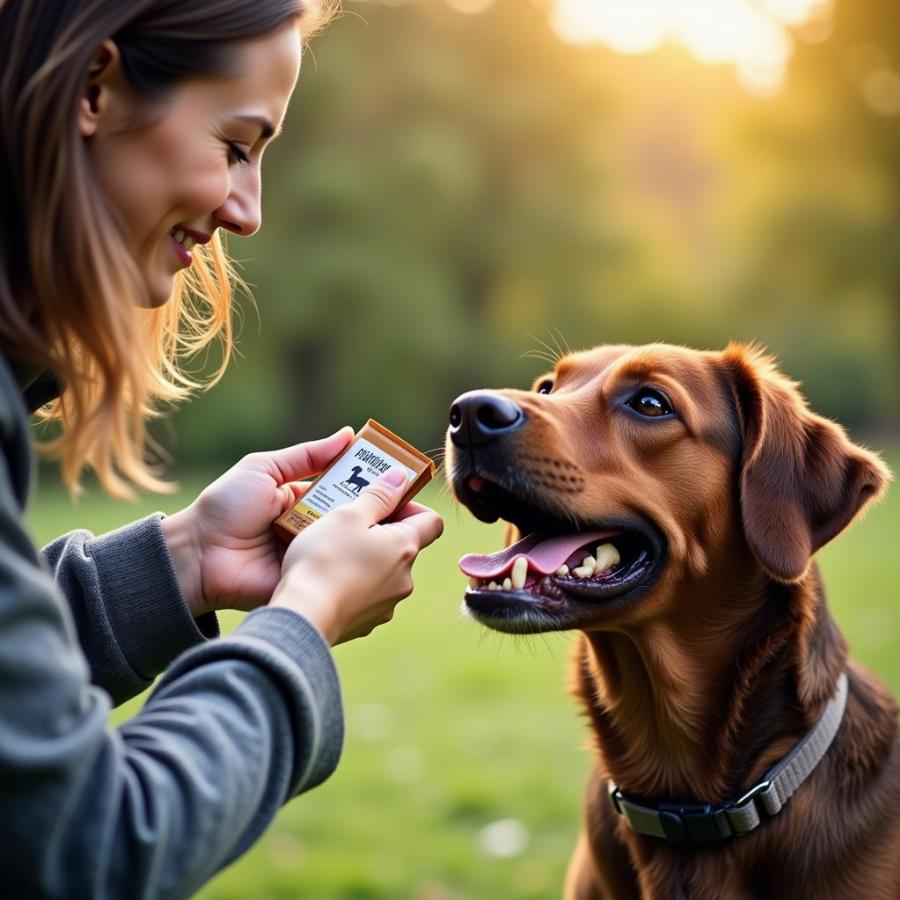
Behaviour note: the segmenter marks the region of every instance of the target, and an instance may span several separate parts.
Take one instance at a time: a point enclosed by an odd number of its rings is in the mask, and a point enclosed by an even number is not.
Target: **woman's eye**
[[[640,414],[649,417],[662,417],[673,414],[672,408],[666,396],[656,389],[643,388],[627,401],[627,405]]]
[[[245,163],[249,162],[249,156],[239,145],[231,141],[227,141],[226,145],[228,149],[228,155],[230,163]]]
[[[549,380],[545,380],[538,385],[537,392],[540,394],[550,394],[553,388],[553,381]]]

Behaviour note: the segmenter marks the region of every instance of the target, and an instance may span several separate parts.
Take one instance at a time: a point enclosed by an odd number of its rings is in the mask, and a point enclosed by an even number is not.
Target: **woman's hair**
[[[158,309],[141,308],[147,290],[125,245],[116,217],[96,187],[77,120],[90,65],[103,41],[111,38],[119,47],[124,73],[138,97],[158,102],[188,78],[228,74],[235,42],[261,37],[296,20],[305,41],[334,14],[334,0],[0,0],[0,127],[0,347],[35,369],[51,369],[63,383],[63,393],[38,414],[59,426],[53,438],[38,445],[43,454],[61,458],[63,481],[76,493],[83,468],[92,466],[107,492],[130,496],[132,486],[161,491],[171,489],[146,458],[146,419],[160,413],[160,405],[184,399],[196,389],[208,387],[221,378],[233,349],[231,302],[235,274],[218,237],[193,249],[193,265],[177,275],[172,300]],[[181,362],[219,340],[221,363],[202,381],[183,369]]]

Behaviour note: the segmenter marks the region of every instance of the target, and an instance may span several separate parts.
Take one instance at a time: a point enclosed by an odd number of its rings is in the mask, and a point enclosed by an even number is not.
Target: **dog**
[[[468,615],[489,628],[514,634],[575,630],[570,682],[590,725],[595,763],[586,791],[583,828],[568,869],[564,896],[570,900],[790,898],[900,898],[900,743],[897,704],[883,684],[848,658],[847,646],[826,605],[824,588],[813,555],[885,491],[891,473],[876,455],[850,441],[841,427],[813,413],[797,388],[759,348],[734,343],[719,353],[652,343],[645,346],[606,346],[566,355],[528,391],[511,389],[463,393],[450,408],[446,474],[455,497],[483,522],[507,521],[507,548],[491,555],[468,554],[459,565],[470,578],[463,605]]]
[[[351,471],[351,475],[341,483],[348,485],[355,493],[360,494],[362,489],[369,486],[370,482],[360,477],[360,473],[364,470],[359,466],[354,466]]]

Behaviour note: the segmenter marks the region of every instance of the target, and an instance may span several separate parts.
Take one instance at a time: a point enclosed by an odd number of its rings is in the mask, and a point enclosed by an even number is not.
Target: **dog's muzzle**
[[[521,428],[527,419],[521,407],[512,401],[496,393],[484,391],[472,391],[459,396],[451,406],[449,416],[450,427],[449,432],[451,440],[455,446],[462,448],[477,446],[485,446]]]

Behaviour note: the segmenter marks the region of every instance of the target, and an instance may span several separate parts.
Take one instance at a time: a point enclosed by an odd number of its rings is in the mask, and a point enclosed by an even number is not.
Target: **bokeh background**
[[[43,540],[73,526],[103,531],[151,509],[175,510],[247,451],[292,443],[375,417],[426,450],[441,446],[448,406],[458,392],[484,386],[527,386],[546,367],[533,354],[549,346],[662,340],[715,349],[734,339],[763,343],[803,385],[816,410],[838,420],[897,469],[900,450],[900,5],[879,0],[405,0],[345,2],[344,13],[309,49],[285,132],[265,158],[264,227],[255,239],[232,242],[259,306],[242,305],[241,353],[222,382],[157,428],[182,486],[178,495],[127,505],[106,502],[95,489],[74,509],[47,476],[32,520]],[[557,897],[580,819],[580,794],[590,763],[586,728],[565,690],[569,635],[517,640],[486,633],[460,616],[459,554],[499,546],[500,530],[475,523],[434,486],[425,495],[447,518],[446,536],[416,563],[417,589],[388,628],[338,649],[349,729],[342,767],[326,785],[286,807],[262,843],[200,893],[202,898],[403,898],[445,900]],[[897,492],[821,556],[833,609],[856,655],[900,693],[900,569],[894,544],[900,532],[900,504]]]

